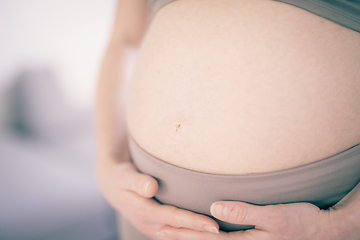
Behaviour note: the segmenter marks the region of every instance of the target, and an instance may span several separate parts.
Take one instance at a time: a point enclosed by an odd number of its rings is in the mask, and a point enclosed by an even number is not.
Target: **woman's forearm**
[[[110,159],[119,154],[123,155],[127,151],[127,147],[125,143],[125,128],[124,130],[125,118],[123,112],[118,111],[123,109],[122,101],[123,85],[124,85],[123,76],[125,52],[126,48],[138,46],[145,32],[147,25],[148,12],[146,0],[118,0],[114,24],[110,40],[103,59],[99,76],[97,91],[96,108],[96,122],[99,151],[99,162],[103,159]],[[116,144],[117,152],[114,151]]]
[[[114,157],[116,153],[114,152],[115,144],[119,146],[116,142],[120,141],[124,132],[122,129],[124,122],[124,118],[119,116],[119,106],[121,98],[118,94],[121,94],[122,85],[124,85],[122,78],[123,62],[125,46],[124,41],[112,40],[108,46],[103,59],[98,82],[96,104],[96,122],[98,143],[99,159],[109,159]]]

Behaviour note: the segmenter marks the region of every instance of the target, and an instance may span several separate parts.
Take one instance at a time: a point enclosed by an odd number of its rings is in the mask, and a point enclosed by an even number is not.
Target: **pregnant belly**
[[[145,151],[162,160],[181,167],[203,172],[226,174],[241,174],[267,172],[295,167],[316,161],[346,149],[360,142],[360,80],[359,76],[360,62],[360,38],[359,34],[301,9],[280,2],[254,0],[226,1],[184,1],[172,2],[159,11],[153,20],[140,50],[127,96],[126,113],[128,130],[135,140]]]

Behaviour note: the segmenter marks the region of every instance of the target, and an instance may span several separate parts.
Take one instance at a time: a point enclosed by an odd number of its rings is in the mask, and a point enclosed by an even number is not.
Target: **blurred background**
[[[96,159],[96,140],[94,134],[93,109],[96,83],[101,61],[110,33],[115,12],[116,0],[65,0],[59,1],[37,0],[0,0],[0,240],[60,239],[69,240],[73,239],[102,240],[118,239],[115,221],[115,213],[103,198],[97,186],[94,174]]]

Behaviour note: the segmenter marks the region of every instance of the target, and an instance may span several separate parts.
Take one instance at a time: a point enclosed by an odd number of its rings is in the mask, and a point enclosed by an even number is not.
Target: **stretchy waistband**
[[[337,203],[359,183],[360,179],[360,144],[328,158],[306,165],[290,169],[266,173],[239,175],[227,175],[203,173],[179,167],[165,162],[147,153],[129,136],[129,144],[132,160],[139,171],[150,175],[156,178],[159,184],[159,190],[155,197],[160,203],[171,205],[210,216],[210,207],[213,202],[225,200],[241,201],[258,205],[263,205],[300,202],[308,202],[314,204],[320,208],[325,209]],[[217,220],[221,230],[232,231],[252,228],[252,226],[230,224]]]
[[[360,32],[360,0],[274,0],[292,5],[303,9],[318,15],[329,20],[337,23],[355,31]],[[168,3],[175,1],[176,0],[150,0],[151,16],[155,15],[158,10]]]

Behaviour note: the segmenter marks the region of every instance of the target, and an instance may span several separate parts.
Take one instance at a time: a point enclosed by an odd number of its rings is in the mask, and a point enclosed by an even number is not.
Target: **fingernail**
[[[145,183],[144,186],[143,191],[146,196],[147,194],[147,190],[150,184],[150,181],[149,181]]]
[[[213,233],[219,233],[219,231],[216,227],[210,226],[205,226],[206,231]]]
[[[215,203],[214,205],[213,203],[210,210],[212,215],[218,218],[226,218],[226,217],[228,214],[228,210],[226,205],[219,203]]]

